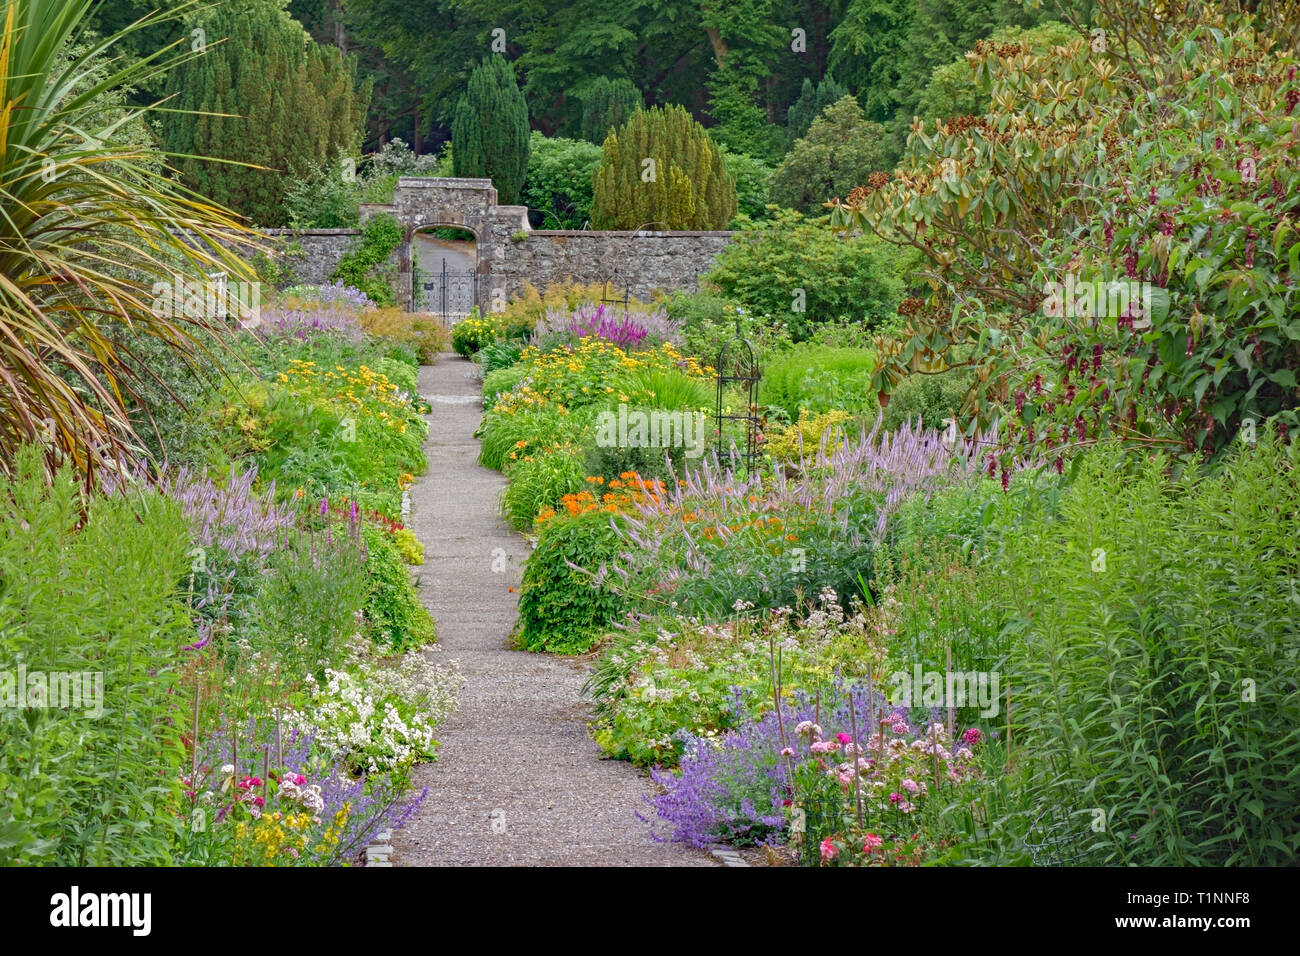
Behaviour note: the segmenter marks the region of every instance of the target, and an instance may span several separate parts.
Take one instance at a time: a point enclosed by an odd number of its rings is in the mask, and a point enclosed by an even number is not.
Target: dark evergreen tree
[[[611,79],[602,76],[595,81],[583,98],[582,138],[598,145],[602,144],[610,131],[624,124],[634,112],[644,106],[641,95],[635,86],[626,78]]]
[[[178,110],[195,111],[163,113],[162,139],[186,183],[200,193],[243,214],[264,227],[285,224],[284,189],[293,179],[306,177],[314,166],[342,168],[342,158],[359,152],[361,130],[370,94],[369,85],[357,83],[355,61],[335,48],[318,46],[275,0],[233,0],[217,7],[205,9],[191,25],[194,46],[203,53],[174,70],[169,84]],[[188,159],[184,156],[203,156],[225,161]]]
[[[494,55],[480,63],[470,75],[465,94],[458,103],[452,122],[452,142],[454,171],[457,176],[490,178],[497,190],[499,203],[509,205],[518,202],[528,169],[530,138],[527,104],[519,88],[511,65],[501,55]]]
[[[806,135],[814,120],[822,114],[826,107],[838,102],[850,93],[848,89],[839,83],[832,76],[827,76],[815,86],[809,78],[804,81],[799,99],[790,107],[787,117],[787,130],[791,144]]]

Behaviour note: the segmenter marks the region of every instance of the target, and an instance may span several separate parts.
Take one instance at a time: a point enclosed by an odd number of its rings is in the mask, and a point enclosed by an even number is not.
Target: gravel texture
[[[580,692],[587,669],[578,661],[508,649],[527,542],[500,519],[498,500],[506,479],[477,465],[478,442],[472,437],[481,417],[480,386],[471,363],[450,353],[420,372],[420,394],[432,404],[430,436],[425,446],[430,469],[412,489],[410,523],[426,550],[418,581],[421,598],[435,618],[444,655],[458,660],[466,679],[457,713],[441,727],[438,761],[416,768],[413,783],[430,791],[419,813],[393,836],[393,863],[400,866],[441,865],[633,865],[637,866],[720,865],[709,854],[680,846],[653,843],[637,812],[649,814],[643,798],[652,792],[652,783],[626,763],[604,760],[585,730],[590,711]]]

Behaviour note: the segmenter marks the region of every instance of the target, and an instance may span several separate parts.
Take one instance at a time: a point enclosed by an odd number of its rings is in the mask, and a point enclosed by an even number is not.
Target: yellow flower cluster
[[[316,848],[316,853],[323,856],[332,852],[337,847],[341,835],[349,817],[351,808],[350,803],[345,802],[336,813],[331,826],[327,828]]]
[[[298,858],[307,851],[310,829],[315,821],[310,815],[304,812],[284,814],[277,812],[263,814],[252,822],[240,822],[236,828],[237,841],[232,861],[237,865],[275,866],[286,857]]]
[[[851,415],[843,410],[835,409],[812,416],[807,409],[801,409],[798,421],[773,430],[763,448],[777,462],[799,461],[800,457],[811,459],[817,455],[821,443],[827,432],[833,433],[826,439],[828,452],[832,452],[847,443],[846,434],[850,429]]]
[[[290,393],[300,397],[334,403],[346,403],[359,415],[375,418],[386,427],[399,434],[405,434],[412,411],[409,401],[402,397],[397,386],[383,374],[363,365],[352,371],[341,366],[320,370],[313,361],[295,359],[279,378],[282,384],[286,384]]]
[[[523,350],[520,361],[530,370],[527,382],[514,392],[502,395],[493,410],[511,414],[523,407],[557,403],[567,407],[581,404],[598,393],[612,396],[616,390],[606,383],[628,373],[644,370],[659,371],[676,370],[696,378],[713,375],[713,368],[702,365],[693,357],[685,357],[671,344],[666,343],[651,349],[628,352],[604,339],[589,335],[571,349],[561,349],[543,353],[532,347]],[[627,401],[626,395],[620,395],[620,400]]]
[[[491,314],[487,316],[466,318],[457,324],[457,328],[464,334],[470,335],[480,340],[491,340],[497,336],[503,324],[495,315]]]

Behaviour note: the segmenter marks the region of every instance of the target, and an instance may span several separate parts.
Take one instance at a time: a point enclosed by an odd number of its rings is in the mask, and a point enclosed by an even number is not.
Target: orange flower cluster
[[[539,525],[562,511],[572,516],[599,510],[617,514],[632,510],[637,504],[649,501],[658,502],[665,490],[662,482],[656,479],[644,480],[636,471],[626,471],[617,478],[608,480],[599,476],[588,476],[585,481],[594,486],[602,486],[609,490],[598,496],[594,491],[584,491],[563,495],[559,508],[544,508],[535,519]]]

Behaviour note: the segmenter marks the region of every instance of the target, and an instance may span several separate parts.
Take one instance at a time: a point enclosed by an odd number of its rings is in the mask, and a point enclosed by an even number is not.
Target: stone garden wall
[[[507,246],[498,250],[493,274],[494,284],[503,288],[507,299],[521,294],[525,280],[542,290],[548,282],[569,278],[586,283],[605,281],[615,270],[626,283],[633,298],[648,299],[654,291],[697,290],[701,273],[707,272],[732,235],[728,232],[647,232],[536,230],[517,240],[507,237]],[[621,282],[615,292],[621,294]]]
[[[268,229],[263,231],[273,247],[287,256],[285,263],[293,269],[298,283],[316,285],[328,283],[331,274],[359,234],[358,229],[314,229],[297,231],[288,229]]]
[[[362,220],[379,213],[393,214],[405,227],[405,239],[392,258],[398,269],[399,303],[411,308],[411,240],[416,231],[431,226],[459,226],[475,233],[477,248],[478,306],[488,312],[495,303],[522,295],[525,281],[542,290],[550,282],[571,279],[585,283],[602,282],[617,272],[621,280],[613,293],[621,294],[624,283],[634,298],[648,299],[655,291],[696,290],[700,275],[708,270],[733,234],[729,232],[531,230],[525,206],[497,206],[495,188],[485,179],[404,177],[398,181],[392,204],[364,204],[360,210]],[[269,229],[264,231],[272,245],[284,252],[300,283],[323,284],[359,234],[358,229]]]

